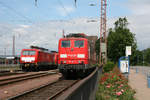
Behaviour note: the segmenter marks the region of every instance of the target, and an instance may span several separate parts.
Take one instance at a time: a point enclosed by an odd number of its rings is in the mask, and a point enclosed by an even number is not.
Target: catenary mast
[[[99,59],[99,63],[101,64],[105,64],[107,61],[107,40],[106,33],[106,29],[107,25],[106,27],[107,17],[106,13],[107,5],[107,0],[101,0],[101,9],[100,24],[100,54],[98,55],[100,55]]]

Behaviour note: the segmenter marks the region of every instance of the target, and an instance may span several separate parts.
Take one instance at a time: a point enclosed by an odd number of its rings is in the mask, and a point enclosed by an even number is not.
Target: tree
[[[135,35],[131,32],[130,31],[127,27],[129,23],[128,22],[126,18],[126,17],[122,18],[118,18],[120,19],[115,22],[115,27],[116,28],[112,29],[113,28],[109,29],[109,34],[107,39],[108,43],[107,41],[108,45],[107,43],[108,49],[108,59],[113,60],[111,61],[117,62],[118,60],[121,56],[125,56],[125,52],[126,46],[131,46],[132,48],[132,52],[131,61],[130,59],[131,63],[133,61],[135,57],[135,53],[137,46],[135,38]]]
[[[127,27],[129,23],[128,22],[125,16],[124,18],[120,18],[113,24],[115,25],[114,29],[110,28],[109,31],[107,39],[107,54],[108,60],[113,61],[116,63],[119,59],[121,56],[125,56],[125,52],[126,46],[131,46],[132,48],[132,56],[130,58],[131,63],[135,58],[135,56],[136,58],[135,53],[137,46],[135,38],[135,35],[131,32],[130,31]],[[96,47],[96,51],[98,52],[99,51],[98,49],[100,48]],[[99,45],[97,41],[96,44],[97,42],[96,46],[98,46]]]
[[[143,57],[142,57],[144,61],[144,65],[149,65],[150,63],[150,48],[148,48],[140,52],[144,53],[143,54]]]
[[[135,51],[135,56],[131,58],[135,58],[132,60],[132,65],[143,65],[143,52],[138,50]]]

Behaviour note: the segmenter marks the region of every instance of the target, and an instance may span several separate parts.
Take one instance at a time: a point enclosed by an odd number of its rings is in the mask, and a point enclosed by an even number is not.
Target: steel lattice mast
[[[100,58],[99,56],[100,60],[99,58],[99,63],[102,64],[106,63],[107,59],[107,45],[105,44],[107,44],[106,29],[106,20],[107,22],[106,18],[107,20],[106,12],[107,4],[107,0],[101,0],[101,9],[100,24]]]

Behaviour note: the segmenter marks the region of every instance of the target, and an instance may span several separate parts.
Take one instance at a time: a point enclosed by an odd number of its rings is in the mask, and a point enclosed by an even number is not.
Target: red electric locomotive
[[[36,71],[48,69],[55,67],[53,66],[56,65],[54,59],[55,61],[54,57],[55,59],[55,54],[50,52],[49,53],[47,49],[46,49],[33,46],[31,46],[31,49],[23,49],[21,53],[20,60],[20,65],[22,69],[22,70],[27,71]]]
[[[94,52],[94,47],[92,47],[95,43],[93,42],[97,40],[97,35],[95,40],[91,41],[89,37],[82,33],[83,34],[79,33],[81,34],[70,34],[65,37],[66,38],[61,38],[59,41],[59,58],[58,62],[59,66],[58,65],[59,70],[63,75],[64,77],[73,76],[81,77],[87,75],[94,67],[90,66],[96,62],[96,57],[94,57],[94,55],[96,56]]]
[[[53,58],[54,60],[54,64],[57,68],[58,64],[58,52],[54,51],[50,51],[54,54],[54,58]]]

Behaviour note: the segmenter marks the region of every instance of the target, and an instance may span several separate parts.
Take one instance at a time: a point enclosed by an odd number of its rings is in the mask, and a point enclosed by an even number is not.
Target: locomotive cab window
[[[78,48],[83,47],[84,47],[84,41],[82,40],[76,40],[74,44],[75,44],[75,47],[80,47]]]
[[[61,47],[70,47],[70,40],[63,40],[61,43]]]
[[[35,51],[23,51],[23,55],[35,55]]]

